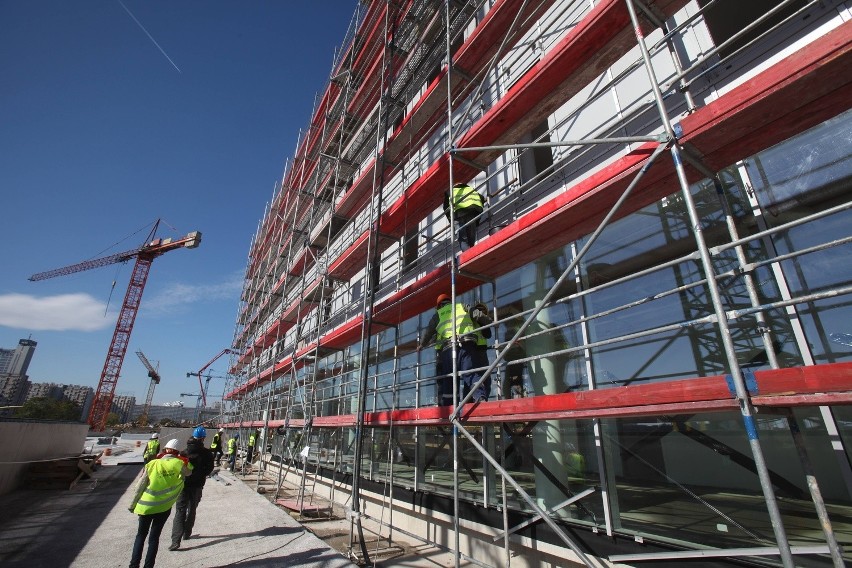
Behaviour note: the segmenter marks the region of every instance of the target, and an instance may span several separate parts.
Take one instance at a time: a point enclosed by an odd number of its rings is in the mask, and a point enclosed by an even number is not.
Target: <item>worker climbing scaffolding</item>
[[[442,293],[436,300],[436,310],[423,333],[417,348],[420,350],[434,340],[438,363],[437,392],[436,399],[439,406],[453,405],[453,342],[455,337],[456,345],[457,368],[463,385],[463,396],[467,396],[471,388],[481,377],[481,373],[472,370],[488,366],[487,341],[491,336],[490,326],[493,322],[484,304],[478,303],[471,307],[460,303],[452,304],[450,296]],[[477,402],[488,400],[491,388],[490,377],[474,393],[473,400]]]
[[[450,217],[450,208],[457,226],[458,234],[457,241],[468,248],[475,244],[477,237],[477,229],[485,204],[483,196],[473,187],[465,183],[458,183],[445,193],[444,202],[444,213],[449,221]]]

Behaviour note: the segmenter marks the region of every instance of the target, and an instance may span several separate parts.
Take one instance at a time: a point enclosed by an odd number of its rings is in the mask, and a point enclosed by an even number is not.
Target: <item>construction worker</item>
[[[215,459],[215,465],[219,467],[221,458],[223,455],[223,445],[222,436],[224,432],[224,428],[220,428],[214,436],[212,440],[210,445],[210,449]]]
[[[143,460],[146,464],[150,461],[155,458],[160,451],[160,444],[158,438],[158,433],[153,433],[150,439],[147,443],[146,448],[143,454]]]
[[[234,472],[236,463],[237,449],[237,441],[239,438],[239,433],[235,433],[233,437],[228,440],[228,464],[230,471]]]
[[[190,475],[192,466],[187,458],[179,455],[179,441],[173,438],[165,445],[164,454],[161,458],[153,459],[146,463],[140,475],[129,511],[139,515],[139,523],[129,568],[139,568],[146,537],[148,538],[148,547],[144,564],[144,568],[153,568],[158,550],[160,536],[164,525],[171,512],[172,505],[176,502],[183,489],[185,477]]]
[[[255,447],[260,437],[260,429],[258,428],[249,435],[246,457],[246,464],[251,465]]]
[[[484,209],[484,199],[478,191],[466,183],[456,183],[451,190],[445,193],[444,200],[444,213],[450,220],[450,207],[452,206],[453,216],[458,228],[457,240],[462,244],[471,247],[475,244],[479,219]],[[466,250],[463,245],[462,250]]]
[[[183,489],[177,500],[175,507],[176,515],[173,522],[170,551],[179,549],[181,540],[191,539],[197,508],[201,500],[204,485],[208,475],[213,471],[213,453],[203,445],[206,437],[206,429],[199,425],[194,430],[192,436],[187,443],[186,449],[183,453],[188,459],[192,467],[192,473],[185,480]]]
[[[452,349],[452,342],[454,331],[457,339],[457,367],[463,383],[462,398],[466,395],[482,375],[481,371],[461,374],[461,372],[488,366],[487,347],[487,339],[491,337],[491,330],[487,327],[478,331],[474,331],[477,327],[490,326],[493,322],[488,314],[487,307],[480,303],[471,308],[460,303],[452,304],[450,296],[441,293],[436,300],[436,310],[425,330],[417,347],[418,351],[430,343],[434,337],[438,366],[437,402],[440,407],[453,404],[452,374],[453,370]],[[491,382],[490,376],[476,391],[471,399],[475,402],[487,400],[490,395]],[[455,323],[453,319],[453,311],[455,311]]]
[[[578,489],[585,484],[586,465],[584,456],[578,451],[576,445],[569,442],[566,446],[565,465],[566,465],[569,488],[576,493]]]

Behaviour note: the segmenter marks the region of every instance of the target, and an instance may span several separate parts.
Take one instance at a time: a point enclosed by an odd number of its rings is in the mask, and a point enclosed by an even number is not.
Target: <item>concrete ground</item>
[[[93,478],[81,480],[72,490],[49,490],[21,489],[0,498],[0,566],[7,568],[51,568],[64,567],[99,568],[128,566],[138,523],[137,516],[128,511],[135,479],[142,466],[142,448],[124,447],[119,442],[109,457],[104,456]],[[253,476],[242,477],[223,471],[206,483],[192,538],[183,542],[179,551],[168,551],[172,518],[168,520],[161,536],[156,566],[160,568],[268,567],[345,568],[355,566],[339,550],[347,550],[349,522],[341,518],[300,524],[286,511],[256,491],[257,481]],[[418,544],[397,543],[375,557],[375,566],[393,567],[414,566],[426,567],[453,566],[453,555]],[[327,543],[313,533],[327,538]]]

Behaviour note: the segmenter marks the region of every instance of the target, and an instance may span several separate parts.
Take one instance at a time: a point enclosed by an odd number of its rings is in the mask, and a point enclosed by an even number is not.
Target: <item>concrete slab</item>
[[[0,497],[0,564],[4,568],[99,568],[128,566],[139,518],[128,510],[135,479],[143,465],[144,441],[121,438],[115,440],[88,440],[84,451],[102,455],[92,478],[81,479],[72,490],[18,490]],[[156,566],[160,568],[209,568],[231,566],[249,567],[348,568],[356,566],[344,557],[349,544],[350,522],[339,504],[333,505],[333,515],[319,514],[301,524],[284,508],[275,505],[274,480],[261,478],[259,495],[256,472],[241,476],[223,469],[206,483],[194,530],[196,537],[183,542],[180,550],[168,551],[172,518],[168,520],[161,537]],[[454,566],[454,554],[396,535],[393,543],[387,543],[377,535],[388,532],[365,520],[366,540],[375,566],[440,568]],[[280,498],[294,498],[285,491]]]
[[[139,464],[101,466],[92,479],[83,480],[71,491],[19,490],[0,498],[0,563],[5,568],[53,568],[65,566],[87,568],[128,566],[139,518],[127,509],[131,499],[133,482],[141,469],[141,455]],[[172,518],[168,521],[161,537],[156,566],[160,568],[237,566],[244,567],[279,566],[314,568],[348,568],[355,566],[339,553],[309,532],[287,514],[228,472],[222,472],[218,479],[208,480],[198,512],[193,538],[183,542],[179,551],[168,551]],[[130,459],[133,452],[127,451],[122,459]]]

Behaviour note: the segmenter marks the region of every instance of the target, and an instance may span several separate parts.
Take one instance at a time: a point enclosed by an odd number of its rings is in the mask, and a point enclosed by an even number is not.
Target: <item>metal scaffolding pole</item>
[[[719,329],[727,358],[742,416],[766,502],[784,568],[793,568],[794,564],[783,522],[772,485],[760,442],[755,417],[755,412],[740,368],[738,364],[735,350],[727,323],[727,318],[715,278],[712,260],[705,240],[696,208],[685,173],[680,146],[675,142],[671,148],[672,157],[699,251]],[[660,119],[668,135],[674,139],[674,134],[652,62],[645,43],[644,34],[639,23],[633,0],[625,0],[627,6],[659,112]]]

